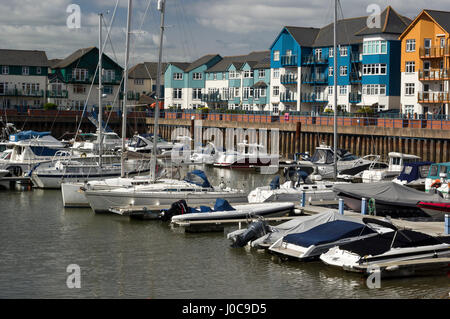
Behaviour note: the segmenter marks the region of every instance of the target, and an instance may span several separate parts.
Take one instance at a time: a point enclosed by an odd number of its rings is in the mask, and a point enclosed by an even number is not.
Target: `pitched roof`
[[[438,24],[448,32],[450,33],[450,12],[446,11],[442,11],[425,9],[424,11],[428,13]]]
[[[254,67],[254,69],[257,69],[270,68],[270,53],[269,56],[259,61]]]
[[[287,31],[291,34],[298,44],[308,47],[313,45],[321,29],[320,28],[304,27],[286,26]]]
[[[216,54],[209,54],[200,58],[193,62],[183,71],[188,72],[189,72],[202,65],[209,62],[209,61],[218,56],[220,55]]]
[[[226,72],[229,66],[233,64],[237,70],[241,68],[245,63],[249,63],[252,68],[256,65],[261,61],[269,58],[270,62],[270,51],[254,51],[246,55],[230,56],[222,57],[224,58],[206,71],[207,72]]]
[[[191,63],[189,62],[169,62],[169,64],[171,64],[184,71],[189,67]]]
[[[47,57],[45,51],[29,50],[18,50],[4,49],[0,49],[0,65],[15,66],[29,66],[46,67],[49,65]]]
[[[156,79],[157,75],[157,71],[158,63],[156,62],[144,62],[136,65],[132,67],[129,71],[128,78],[133,79]],[[163,75],[164,73],[166,68],[168,64],[169,63],[162,63],[161,66],[161,71]]]
[[[380,15],[380,28],[370,28],[367,26],[363,28],[363,29],[356,33],[356,35],[365,35],[385,33],[396,34],[400,34],[408,27],[412,20],[406,17],[400,15],[389,5]]]
[[[77,50],[67,57],[61,60],[60,62],[53,66],[53,68],[64,68],[68,66],[80,58],[94,49],[96,49],[96,47],[90,47],[86,48],[82,48]]]
[[[336,29],[337,39],[337,44],[356,44],[361,42],[361,38],[355,35],[354,31],[357,30],[358,31],[364,28],[366,24],[367,17],[356,17],[358,18],[353,18],[338,20]],[[315,47],[320,47],[329,46],[333,45],[334,41],[334,22],[321,29],[316,38],[313,45]]]
[[[49,59],[48,61],[50,69],[51,68],[52,68],[56,65],[62,61],[62,59]]]

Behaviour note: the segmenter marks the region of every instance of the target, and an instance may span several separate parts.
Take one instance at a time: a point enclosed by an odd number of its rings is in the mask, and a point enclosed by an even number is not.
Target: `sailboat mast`
[[[129,40],[131,20],[132,6],[132,0],[128,0],[128,13],[127,20],[126,43],[126,47],[125,58],[123,84],[124,82],[124,92],[122,112],[122,143],[121,166],[121,177],[124,178],[125,176],[125,156],[124,156],[126,145],[125,147],[126,137],[126,131],[127,109],[127,101],[128,73],[129,51]]]
[[[99,53],[98,66],[99,64],[98,71],[98,102],[99,106],[98,115],[99,131],[98,135],[99,153],[99,160],[98,162],[100,167],[102,164],[102,137],[102,52],[102,17],[102,13],[99,13]]]
[[[337,94],[338,94],[337,89],[337,75],[338,69],[337,59],[338,55],[337,46],[337,6],[338,0],[334,0],[334,49],[333,47],[334,53],[334,65],[333,69],[334,69],[333,75],[334,87],[333,92],[334,90],[334,119],[333,123],[334,149],[333,155],[334,165],[334,175],[335,181],[337,178],[337,150],[338,146],[337,129],[337,112],[338,110],[337,105],[338,101]]]
[[[159,126],[158,128],[159,114],[159,106],[161,98],[161,68],[162,52],[163,44],[164,22],[165,0],[158,0],[158,9],[161,13],[160,34],[159,54],[158,61],[157,70],[156,93],[156,99],[154,117],[154,126],[152,155],[151,176],[154,182],[156,179],[156,164],[157,146],[158,132]]]

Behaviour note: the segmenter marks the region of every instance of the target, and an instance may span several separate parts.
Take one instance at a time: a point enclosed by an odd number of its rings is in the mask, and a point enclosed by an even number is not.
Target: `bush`
[[[373,114],[374,112],[374,111],[371,107],[367,106],[363,106],[365,107],[362,107],[356,111],[356,113],[361,114]]]
[[[45,111],[46,110],[56,110],[58,106],[56,104],[52,103],[45,103],[43,107]]]

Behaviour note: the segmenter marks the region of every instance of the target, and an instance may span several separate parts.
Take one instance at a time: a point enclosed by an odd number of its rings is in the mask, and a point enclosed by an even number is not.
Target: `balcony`
[[[321,56],[311,55],[303,58],[302,65],[306,65],[323,64],[328,64],[328,57],[326,56]]]
[[[419,80],[422,81],[435,81],[446,80],[450,80],[450,70],[446,70],[440,69],[438,70],[419,70]]]
[[[297,66],[298,62],[297,55],[285,55],[281,56],[281,65],[285,67],[286,66]]]
[[[319,74],[306,74],[302,76],[302,84],[328,84],[328,78],[327,74],[323,73]]]
[[[360,75],[358,74],[360,73],[355,72],[351,72],[350,75],[350,83],[353,84],[357,84],[361,83],[362,80]]]
[[[427,103],[431,104],[444,103],[450,103],[450,93],[448,92],[418,92],[418,102],[426,104]]]
[[[57,91],[47,90],[47,97],[50,98],[68,98],[68,91],[66,90]]]
[[[446,45],[448,46],[442,47],[437,47],[425,48],[423,47],[419,48],[419,54],[421,59],[441,58],[445,56],[450,56],[450,46]]]
[[[44,90],[37,90],[33,91],[29,90],[11,89],[8,89],[1,92],[0,91],[0,96],[14,96],[33,97],[44,97]]]
[[[362,58],[360,54],[358,53],[356,53],[352,52],[351,55],[351,62],[354,63],[358,63],[362,62]]]
[[[352,92],[350,93],[349,94],[349,102],[352,103],[356,104],[361,102],[362,100],[362,95],[360,93]]]
[[[289,74],[284,74],[280,76],[280,82],[283,84],[297,84],[297,74],[287,73]]]
[[[130,90],[127,94],[127,100],[130,101],[138,101],[140,98],[140,93],[135,92],[131,91]],[[119,97],[120,100],[123,100],[124,96],[123,92],[120,92]]]
[[[207,94],[202,94],[201,99],[202,102],[225,102],[226,100],[222,98],[222,96],[218,93],[209,93]]]
[[[296,92],[295,94],[295,92],[285,91],[287,92],[281,92],[280,95],[280,101],[284,103],[290,103],[297,102]]]
[[[317,103],[315,102],[325,103],[329,101],[327,100],[329,99],[325,98],[324,94],[310,93],[302,93],[301,96],[301,102],[308,103]]]
[[[67,75],[63,77],[65,83],[72,83],[89,84],[93,82],[93,78],[94,78],[92,74],[86,77],[73,78],[71,74]],[[118,79],[109,77],[102,77],[102,83],[105,84],[115,84],[119,85],[122,79]],[[98,76],[96,76],[94,82],[94,84],[98,83]]]

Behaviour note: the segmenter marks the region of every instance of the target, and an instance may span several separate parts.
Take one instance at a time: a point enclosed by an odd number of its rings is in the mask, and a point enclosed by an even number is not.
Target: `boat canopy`
[[[210,188],[212,187],[207,178],[205,173],[203,171],[199,170],[193,170],[195,171],[188,172],[185,177],[184,181],[206,188]]]
[[[12,142],[17,142],[34,138],[38,138],[50,135],[52,133],[50,132],[40,132],[29,130],[27,131],[23,131],[16,134],[14,134],[10,135],[9,140]]]
[[[198,209],[193,207],[189,207],[189,212],[192,213],[203,213],[212,212],[231,211],[235,211],[236,209],[231,206],[227,200],[221,198],[217,198],[214,206],[211,210],[211,207],[207,206],[200,206]]]
[[[342,184],[340,184],[333,186],[334,192],[338,195],[342,194],[348,196],[359,199],[364,197],[369,199],[372,198],[381,203],[393,203],[414,206],[420,201],[424,201],[445,202],[441,195],[437,194],[427,193],[393,182],[377,182],[375,183]]]
[[[284,237],[283,241],[303,247],[307,247],[334,242],[341,239],[346,238],[375,233],[375,231],[363,224],[353,222],[349,221],[338,220],[322,224],[305,232],[294,234],[290,234]]]
[[[409,183],[411,182],[422,178],[426,178],[428,174],[430,166],[430,165],[434,163],[432,162],[426,161],[428,162],[421,162],[405,163],[402,171],[398,177],[398,180],[403,181],[405,181]]]
[[[438,179],[442,178],[440,177],[441,173],[447,174],[447,178],[450,178],[450,162],[445,162],[447,163],[440,163],[432,164],[429,171],[427,178]]]

